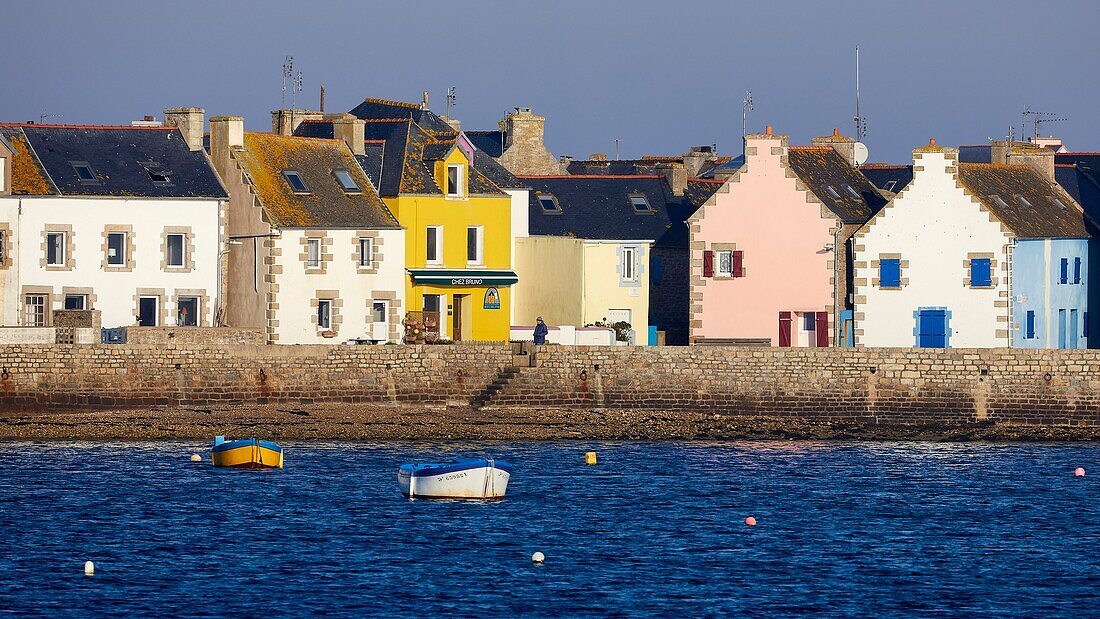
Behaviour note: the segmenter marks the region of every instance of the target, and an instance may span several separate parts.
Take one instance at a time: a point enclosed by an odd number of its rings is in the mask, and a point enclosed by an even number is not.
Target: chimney
[[[438,117],[445,122],[455,131],[461,131],[461,120],[452,118],[446,115]]]
[[[337,115],[331,115],[325,118],[331,120],[333,127],[333,137],[337,139],[342,139],[348,146],[354,154],[359,155],[365,154],[365,121],[356,117],[349,113],[344,113]]]
[[[603,153],[592,153],[589,158],[589,160],[594,161],[599,161],[604,162],[608,161],[607,155]]]
[[[569,174],[568,167],[573,162],[573,157],[568,155],[561,155],[558,160],[563,174]]]
[[[420,108],[422,110],[429,110],[429,91],[425,90],[422,96],[422,102]]]
[[[1031,167],[1049,182],[1055,182],[1054,172],[1055,168],[1055,160],[1054,151],[1032,143],[1020,142],[994,141],[991,145],[991,162],[996,164],[1027,165]]]
[[[284,136],[293,135],[294,132],[303,121],[310,120],[321,120],[324,116],[323,112],[301,109],[283,109],[270,112],[272,115],[272,129],[275,134]]]
[[[164,126],[177,126],[190,150],[199,151],[203,149],[204,125],[204,109],[197,107],[183,107],[179,108],[168,108],[164,110]]]
[[[834,128],[832,136],[812,137],[812,144],[820,146],[830,146],[835,150],[851,165],[855,165],[855,139],[841,135],[839,129]]]
[[[688,184],[688,171],[684,164],[676,162],[670,162],[666,163],[661,163],[656,166],[657,173],[663,175],[667,180],[674,196],[683,196]]]
[[[211,158],[216,163],[228,158],[229,152],[234,148],[242,148],[244,144],[244,119],[240,116],[217,116],[210,119],[210,147]]]
[[[746,163],[756,157],[785,156],[789,141],[789,137],[781,134],[775,134],[771,125],[768,125],[764,134],[749,134],[744,137]]]
[[[507,169],[515,175],[535,175],[558,174],[560,169],[560,163],[545,146],[543,137],[545,118],[533,113],[530,107],[516,107],[514,112],[508,114],[499,124],[501,130],[504,134],[504,152],[498,161]]]
[[[710,146],[698,146],[690,148],[690,151],[683,156],[683,161],[684,165],[687,169],[689,176],[696,176],[706,163],[709,160],[715,156],[714,147]]]

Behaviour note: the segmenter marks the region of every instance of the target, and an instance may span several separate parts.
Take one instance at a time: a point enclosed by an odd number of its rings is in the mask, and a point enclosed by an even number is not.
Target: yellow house
[[[368,99],[350,113],[365,119],[365,154],[357,159],[378,188],[380,195],[406,231],[406,295],[408,311],[440,312],[440,338],[456,340],[506,341],[509,335],[512,288],[517,279],[512,263],[511,197],[479,170],[475,148],[466,137],[439,117],[418,105]]]

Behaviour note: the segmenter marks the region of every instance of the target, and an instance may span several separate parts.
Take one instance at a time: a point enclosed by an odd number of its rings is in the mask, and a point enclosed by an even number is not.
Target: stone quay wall
[[[11,409],[274,403],[303,404],[326,402],[377,403],[390,406],[432,404],[483,407],[488,417],[513,408],[558,408],[679,410],[729,415],[796,418],[800,420],[865,424],[952,424],[988,421],[1047,425],[1100,426],[1100,352],[1061,350],[784,349],[721,347],[623,347],[539,346],[534,367],[524,367],[527,357],[513,357],[512,346],[501,343],[436,346],[350,346],[202,345],[175,341],[153,345],[0,345],[0,407]]]

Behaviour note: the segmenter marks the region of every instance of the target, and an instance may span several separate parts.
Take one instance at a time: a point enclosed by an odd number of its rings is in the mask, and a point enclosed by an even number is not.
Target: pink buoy
[[[1085,469],[1082,467],[1077,467],[1074,471],[1074,475],[1077,477],[1081,477],[1085,476]]]
[[[748,526],[754,526],[758,523],[757,522],[755,518],[751,516],[750,516],[745,519],[745,524]]]

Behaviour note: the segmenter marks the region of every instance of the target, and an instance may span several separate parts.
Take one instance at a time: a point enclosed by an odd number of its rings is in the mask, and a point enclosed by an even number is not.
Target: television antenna
[[[288,54],[282,67],[282,83],[281,90],[282,94],[281,105],[281,109],[286,109],[286,101],[287,83],[293,76],[293,57]]]
[[[447,89],[446,102],[447,116],[451,117],[453,107],[455,106],[456,100],[456,90],[454,86],[452,86]]]
[[[853,119],[855,123],[855,137],[856,141],[862,141],[866,134],[867,128],[867,122],[865,117],[861,115],[860,98],[860,76],[859,47],[855,46],[855,115]]]
[[[1024,127],[1030,115],[1034,130],[1034,137],[1041,137],[1041,125],[1045,123],[1060,122],[1067,120],[1067,118],[1061,117],[1054,113],[1046,112],[1034,111],[1025,106],[1022,113],[1021,138],[1025,131]]]
[[[743,139],[747,134],[747,115],[749,111],[753,111],[753,100],[751,91],[747,90],[743,100],[743,114],[742,135]]]
[[[64,116],[64,114],[51,114],[45,112],[39,115],[39,124],[45,123],[46,120],[50,118],[59,118]]]

